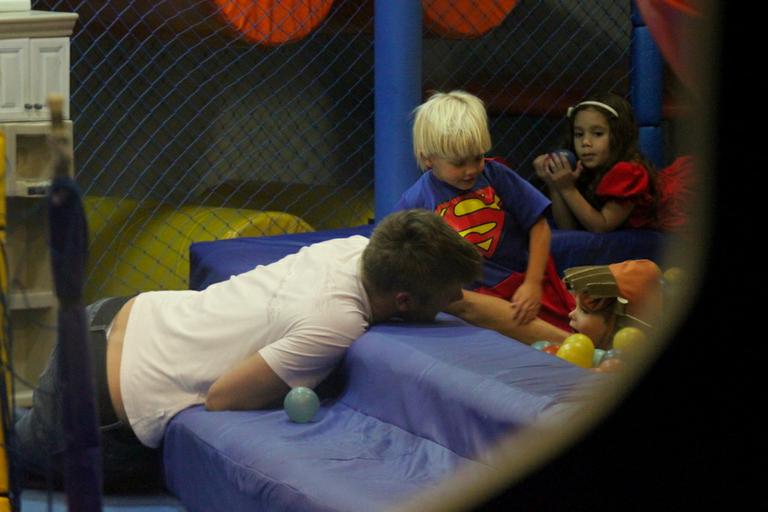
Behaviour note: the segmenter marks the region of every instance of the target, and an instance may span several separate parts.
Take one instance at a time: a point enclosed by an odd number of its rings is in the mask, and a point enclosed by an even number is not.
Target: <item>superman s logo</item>
[[[436,206],[436,211],[447,223],[463,237],[478,247],[482,255],[487,258],[492,257],[496,250],[503,232],[505,216],[501,206],[501,201],[493,188],[489,186],[453,198]]]

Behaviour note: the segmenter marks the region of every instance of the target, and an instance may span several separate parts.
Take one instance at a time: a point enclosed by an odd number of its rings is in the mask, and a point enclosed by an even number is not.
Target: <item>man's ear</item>
[[[407,312],[411,310],[413,306],[414,301],[413,297],[410,292],[401,291],[395,294],[395,301],[396,309],[398,313]]]

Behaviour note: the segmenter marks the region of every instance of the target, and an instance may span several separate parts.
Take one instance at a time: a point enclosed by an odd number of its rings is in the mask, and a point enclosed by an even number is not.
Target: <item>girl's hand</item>
[[[532,283],[524,282],[517,290],[511,300],[512,312],[512,318],[517,321],[522,325],[529,323],[537,317],[540,309],[541,293],[541,287]]]
[[[548,160],[551,158],[549,154],[542,154],[535,158],[533,162],[533,166],[537,176],[542,179],[545,183],[549,184],[549,179],[550,173],[548,167]]]
[[[563,190],[575,187],[576,181],[584,169],[581,161],[577,161],[576,169],[572,169],[570,164],[567,158],[560,154],[553,154],[547,162],[549,174],[549,183],[558,190]]]

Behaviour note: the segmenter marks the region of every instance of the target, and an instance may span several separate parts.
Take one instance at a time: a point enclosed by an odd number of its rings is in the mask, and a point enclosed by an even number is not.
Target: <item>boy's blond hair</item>
[[[426,159],[434,157],[443,158],[453,162],[460,163],[488,152],[491,146],[491,138],[488,126],[488,119],[485,107],[481,99],[464,91],[457,90],[446,93],[436,92],[424,103],[414,110],[413,142],[415,157],[422,171],[427,168]]]

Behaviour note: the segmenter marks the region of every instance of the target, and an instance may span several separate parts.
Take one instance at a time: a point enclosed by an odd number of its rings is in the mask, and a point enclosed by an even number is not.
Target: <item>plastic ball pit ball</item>
[[[285,410],[291,421],[298,423],[306,423],[312,420],[319,409],[320,403],[319,399],[315,392],[311,389],[306,387],[295,387],[286,396],[283,404]]]

